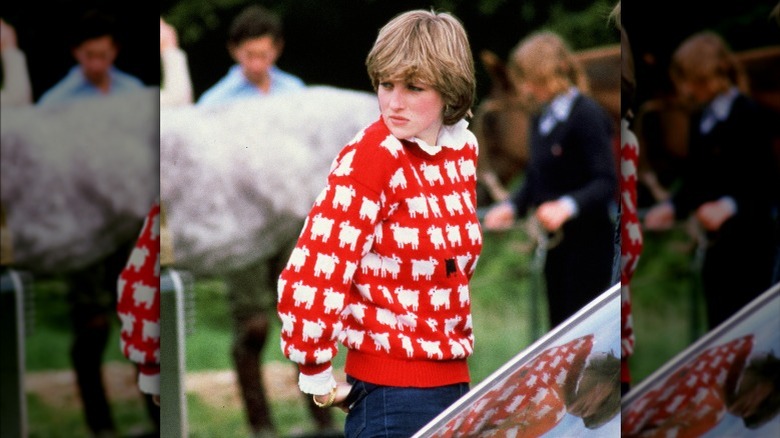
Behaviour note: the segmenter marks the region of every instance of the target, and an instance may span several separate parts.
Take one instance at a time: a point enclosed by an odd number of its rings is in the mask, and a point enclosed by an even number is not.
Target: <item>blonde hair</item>
[[[510,55],[509,71],[520,81],[530,81],[541,85],[554,95],[560,94],[573,85],[577,86],[582,93],[589,93],[589,84],[588,79],[581,65],[574,56],[567,44],[561,37],[553,32],[544,30],[536,32],[522,39],[512,51]]]
[[[670,67],[670,75],[675,82],[683,81],[700,78],[714,79],[719,80],[719,91],[726,91],[731,85],[735,85],[744,92],[748,92],[749,85],[747,76],[742,66],[725,41],[717,34],[711,31],[701,31],[685,39],[678,47],[673,54]]]
[[[445,105],[443,120],[444,125],[452,125],[471,113],[476,87],[474,63],[466,32],[459,20],[450,14],[421,10],[413,10],[398,15],[380,29],[377,39],[367,57],[366,64],[369,76],[375,91],[381,81],[396,79],[411,81],[418,81],[431,86],[442,94]]]

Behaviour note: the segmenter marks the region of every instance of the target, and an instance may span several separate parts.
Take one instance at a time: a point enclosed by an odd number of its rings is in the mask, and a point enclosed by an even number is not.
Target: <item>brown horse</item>
[[[491,89],[487,97],[477,106],[472,123],[473,129],[479,143],[481,152],[478,173],[478,205],[483,206],[504,200],[508,197],[507,189],[522,172],[528,163],[529,155],[527,134],[531,109],[521,98],[508,76],[506,63],[495,54],[489,51],[483,51],[479,57],[491,80]],[[617,129],[620,117],[620,45],[610,45],[576,52],[576,56],[582,64],[588,76],[591,88],[591,94],[613,117]]]

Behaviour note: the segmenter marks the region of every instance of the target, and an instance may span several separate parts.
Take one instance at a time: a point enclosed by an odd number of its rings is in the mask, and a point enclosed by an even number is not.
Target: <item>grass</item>
[[[524,231],[519,229],[504,233],[487,233],[484,237],[484,248],[471,286],[476,346],[470,362],[472,385],[476,385],[547,330],[544,296],[532,296],[539,279],[530,268],[532,261]],[[646,235],[644,251],[632,284],[635,326],[637,341],[635,354],[630,363],[635,385],[682,350],[703,332],[703,320],[696,326],[691,324],[692,306],[701,313],[701,303],[691,299],[698,293],[691,268],[691,254],[687,236],[681,229],[670,233]],[[232,329],[224,282],[218,279],[199,279],[195,284],[195,328],[187,338],[187,368],[189,372],[233,369],[231,357]],[[28,372],[70,369],[68,351],[71,335],[64,284],[56,278],[38,279],[33,283],[36,306],[34,331],[26,340]],[[246,437],[249,431],[243,409],[234,405],[216,408],[190,392],[187,398],[190,437]],[[79,406],[52,407],[30,393],[28,403],[31,437],[74,437],[87,435]],[[311,431],[313,427],[302,399],[273,402],[272,409],[275,423],[283,436]],[[148,421],[140,399],[135,402],[113,402],[114,416],[120,430],[131,430]],[[274,316],[263,358],[265,362],[286,362],[278,346],[280,325]],[[118,349],[119,323],[113,329],[104,361],[127,361]],[[334,410],[336,424],[343,425],[343,414]],[[336,359],[337,368],[343,364],[343,350]]]

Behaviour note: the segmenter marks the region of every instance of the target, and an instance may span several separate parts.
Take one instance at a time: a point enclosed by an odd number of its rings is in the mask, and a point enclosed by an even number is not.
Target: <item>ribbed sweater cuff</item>
[[[141,365],[139,370],[138,379],[138,383],[140,391],[147,394],[160,394],[160,371],[159,366],[145,366]]]
[[[360,380],[380,385],[404,387],[432,387],[448,385],[458,383],[469,383],[470,379],[468,365],[466,359],[448,360],[408,360],[376,355],[354,350],[349,350],[346,359],[345,370],[347,374]]]

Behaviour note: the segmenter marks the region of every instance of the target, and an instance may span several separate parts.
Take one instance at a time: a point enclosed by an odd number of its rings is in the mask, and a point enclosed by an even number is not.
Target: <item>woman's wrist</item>
[[[323,409],[328,408],[332,406],[335,400],[337,392],[337,388],[335,385],[331,390],[329,394],[321,395],[312,395],[313,401],[318,407]]]

